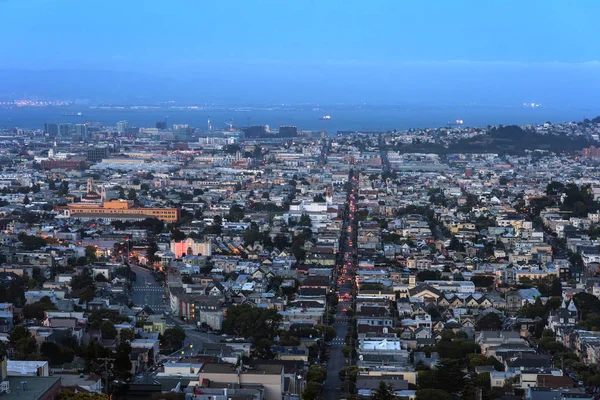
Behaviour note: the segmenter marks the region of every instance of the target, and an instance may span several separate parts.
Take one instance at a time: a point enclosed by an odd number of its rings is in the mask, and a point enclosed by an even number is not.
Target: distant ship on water
[[[464,122],[462,119],[458,119],[453,122],[448,122],[448,125],[453,126],[461,126],[465,123]]]
[[[66,113],[63,113],[63,116],[83,116],[83,113],[81,112],[70,112]]]
[[[321,120],[330,120],[331,118],[332,117],[328,115],[324,115],[319,118]]]

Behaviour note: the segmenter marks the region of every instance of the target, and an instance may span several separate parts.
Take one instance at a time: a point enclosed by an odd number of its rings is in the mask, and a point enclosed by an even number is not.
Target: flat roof
[[[36,400],[41,398],[55,385],[60,385],[60,377],[56,376],[45,377],[31,376],[8,376],[5,380],[9,382],[10,386],[10,393],[5,393],[0,396],[4,400],[30,400],[28,399]],[[22,382],[27,382],[26,385],[27,390],[23,390],[23,386]]]
[[[243,374],[281,374],[283,369],[283,365],[278,365],[256,364],[254,368],[252,369],[242,371]],[[207,363],[202,367],[201,373],[236,373],[236,367],[230,364],[220,363]]]
[[[11,360],[7,360],[7,369],[8,373],[20,374],[25,375],[29,373],[36,373],[39,367],[48,366],[48,361],[31,361]]]

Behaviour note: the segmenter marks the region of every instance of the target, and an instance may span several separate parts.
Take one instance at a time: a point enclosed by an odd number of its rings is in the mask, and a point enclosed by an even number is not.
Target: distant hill
[[[502,126],[492,128],[487,135],[466,139],[462,139],[451,145],[447,151],[450,153],[461,152],[486,152],[499,153],[522,154],[527,150],[534,150],[538,149],[556,152],[574,152],[590,145],[591,143],[588,139],[563,135],[541,135],[534,131],[523,129],[518,126]]]

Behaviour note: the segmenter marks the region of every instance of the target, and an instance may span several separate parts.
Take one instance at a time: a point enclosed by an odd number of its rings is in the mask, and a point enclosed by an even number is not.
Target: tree
[[[441,274],[439,271],[435,270],[422,270],[424,271],[419,271],[416,276],[417,281],[435,280],[439,280],[441,278]]]
[[[244,240],[244,244],[245,246],[252,245],[256,242],[260,240],[262,236],[258,229],[254,229],[251,227],[245,231],[243,236]]]
[[[449,250],[463,252],[465,251],[465,247],[457,238],[453,236],[448,247]]]
[[[17,277],[17,278],[12,280],[7,289],[4,285],[0,285],[0,301],[5,302],[12,302],[16,306],[23,306],[25,303],[25,296],[24,283],[22,282],[22,278]]]
[[[442,359],[438,364],[436,371],[437,388],[449,392],[447,393],[457,394],[463,389],[465,382],[464,373],[460,364],[460,360],[454,359]]]
[[[79,304],[82,304],[87,303],[93,300],[95,296],[96,292],[95,287],[94,285],[86,287],[79,292]]]
[[[422,389],[416,391],[416,400],[454,400],[454,396],[442,390],[436,389]]]
[[[62,180],[58,190],[58,194],[64,196],[65,196],[68,194],[69,184],[66,180]]]
[[[219,215],[215,215],[213,218],[213,223],[216,225],[221,225],[222,223],[222,217]]]
[[[324,341],[329,342],[334,339],[337,335],[335,328],[329,325],[318,324],[314,326],[324,337]]]
[[[379,385],[376,391],[372,394],[371,399],[374,400],[390,400],[395,398],[393,390],[391,386],[392,385],[386,384],[384,381],[380,381]]]
[[[322,194],[318,194],[313,197],[313,202],[318,203],[325,203],[326,201],[326,200]]]
[[[312,226],[312,222],[309,216],[308,215],[303,213],[300,218],[298,225],[303,226],[311,227]]]
[[[296,259],[299,260],[304,260],[305,256],[305,252],[304,247],[306,240],[306,236],[303,232],[299,234],[294,236],[292,240],[291,251]]]
[[[321,384],[317,382],[312,381],[308,381],[305,385],[302,395],[303,400],[315,400],[320,392],[321,390]]]
[[[29,197],[26,194],[23,200],[23,204],[25,205],[29,205],[30,203]]]
[[[131,347],[127,342],[122,342],[117,346],[115,356],[114,362],[115,374],[122,380],[128,380],[131,376],[131,363],[130,359]]]
[[[37,236],[29,235],[22,233],[18,234],[18,240],[21,242],[24,249],[29,251],[36,250],[46,245],[46,241],[42,238]]]
[[[476,323],[476,330],[479,331],[502,330],[502,321],[498,314],[494,312],[489,312],[478,320]]]
[[[286,236],[282,234],[279,234],[274,238],[273,245],[281,251],[288,247],[289,243]]]
[[[312,381],[317,382],[321,384],[326,380],[327,374],[326,368],[319,365],[313,365],[309,367],[306,378],[307,381]]]
[[[114,325],[111,321],[104,321],[100,327],[101,332],[102,334],[102,338],[110,340],[115,339],[117,335],[117,331]]]
[[[104,394],[93,393],[79,392],[75,393],[70,390],[63,388],[56,400],[108,400],[108,396]]]
[[[124,328],[119,331],[119,338],[121,342],[127,341],[131,341],[135,339],[134,329],[124,329]]]
[[[131,201],[137,201],[137,194],[135,190],[134,189],[130,189],[127,194],[127,199]]]
[[[93,246],[86,246],[85,249],[85,255],[88,263],[92,263],[97,261],[97,249]]]
[[[173,241],[178,242],[185,240],[186,236],[183,232],[177,229],[173,229],[171,232],[171,237]]]
[[[519,315],[526,318],[534,318],[538,317],[543,318],[546,316],[547,311],[540,298],[538,297],[533,304],[527,302],[519,311]]]
[[[147,251],[147,257],[150,264],[153,264],[159,261],[159,259],[156,255],[159,249],[157,244],[156,241],[152,241],[148,244]]]
[[[492,276],[478,275],[473,275],[471,279],[475,286],[479,288],[487,288],[493,285],[496,279]]]
[[[140,227],[148,230],[153,232],[154,234],[158,234],[162,232],[163,231],[165,226],[164,222],[156,218],[145,218],[145,219],[136,223],[136,225]],[[113,221],[116,222],[118,221]]]
[[[9,340],[14,347],[14,359],[21,360],[30,360],[37,359],[37,342],[32,336],[28,329],[18,324],[11,332],[8,337]]]
[[[166,329],[162,337],[162,342],[168,346],[173,348],[177,348],[181,347],[186,337],[185,331],[179,327],[170,328]]]
[[[223,332],[233,335],[248,338],[252,337],[256,341],[266,338],[272,341],[277,334],[279,325],[281,321],[282,317],[276,310],[254,307],[248,304],[234,305],[227,308],[227,312],[222,325]]]
[[[273,345],[273,341],[267,338],[261,338],[254,341],[253,344],[253,350],[251,355],[253,358],[269,360],[274,358],[275,356],[272,350]]]
[[[13,328],[8,337],[9,341],[13,343],[15,343],[22,339],[26,339],[31,337],[31,333],[30,332],[27,328],[22,325],[18,325]]]
[[[40,320],[44,319],[44,315],[45,311],[52,310],[56,310],[56,306],[54,304],[48,296],[43,296],[38,302],[27,304],[24,306],[22,311],[25,318],[28,319],[35,319]]]
[[[85,362],[85,370],[97,374],[101,374],[105,372],[104,366],[104,362],[98,361],[102,358],[113,358],[113,352],[96,341],[92,341],[88,346],[84,347],[81,351],[81,355]]]
[[[594,312],[600,310],[600,299],[597,297],[591,294],[583,292],[578,292],[573,298],[573,299],[582,319],[585,319],[589,313]]]
[[[240,147],[238,144],[228,144],[223,147],[223,151],[228,154],[235,154],[242,149]]]
[[[555,196],[560,194],[564,192],[565,187],[563,183],[552,181],[547,185],[546,190],[546,195],[549,196]]]
[[[71,281],[72,297],[77,298],[78,296],[80,300],[80,304],[91,301],[95,295],[95,289],[94,282],[91,275],[90,270],[86,268],[79,274],[72,276]]]
[[[561,281],[558,277],[554,277],[552,280],[550,287],[550,296],[555,296],[557,297],[562,296],[562,285]]]
[[[238,222],[244,219],[244,208],[241,206],[237,204],[233,204],[230,208],[229,213],[224,217],[230,222]]]
[[[42,356],[48,358],[50,365],[56,366],[61,365],[65,363],[69,363],[73,361],[75,353],[73,349],[67,347],[61,346],[52,342],[46,341],[42,343],[40,350]]]

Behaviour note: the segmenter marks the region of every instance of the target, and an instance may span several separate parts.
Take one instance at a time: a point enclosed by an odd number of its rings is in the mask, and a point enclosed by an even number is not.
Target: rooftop
[[[11,392],[2,394],[1,396],[2,400],[36,400],[45,398],[44,396],[56,385],[60,386],[60,377],[55,376],[47,377],[29,376],[25,377],[21,376],[10,376],[5,379],[9,382]]]

